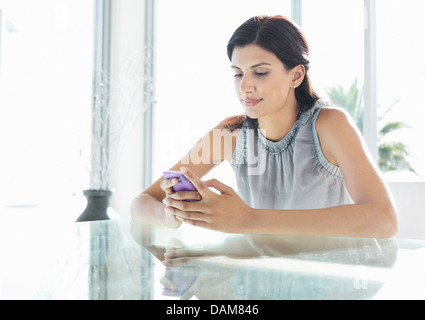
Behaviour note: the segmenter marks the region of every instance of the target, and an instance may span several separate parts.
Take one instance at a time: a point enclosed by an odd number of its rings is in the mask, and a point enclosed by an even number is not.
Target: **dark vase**
[[[109,200],[112,195],[112,191],[108,190],[89,190],[91,189],[82,191],[84,195],[87,199],[87,205],[85,209],[75,222],[106,220],[116,219],[117,217],[113,209],[109,207]]]

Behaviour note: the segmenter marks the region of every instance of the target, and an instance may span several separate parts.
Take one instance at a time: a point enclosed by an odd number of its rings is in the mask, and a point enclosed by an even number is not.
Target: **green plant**
[[[379,128],[378,135],[378,140],[379,158],[378,165],[382,171],[396,171],[407,170],[417,174],[416,172],[407,159],[409,153],[407,145],[400,141],[390,142],[384,142],[389,133],[406,128],[410,128],[406,123],[398,121],[396,122],[390,122],[382,124],[384,118],[389,112],[400,100],[399,98],[385,111],[383,115],[378,118],[378,124]],[[359,89],[356,78],[348,89],[347,91],[340,85],[328,88],[326,91],[332,103],[336,105],[344,108],[350,113],[360,130],[363,131],[363,116],[364,112],[363,93],[363,88]]]

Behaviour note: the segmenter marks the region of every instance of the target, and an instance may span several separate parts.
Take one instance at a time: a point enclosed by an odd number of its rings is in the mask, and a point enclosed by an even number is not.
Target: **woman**
[[[227,118],[199,141],[184,159],[170,169],[180,170],[194,185],[199,192],[173,192],[172,186],[177,183],[176,179],[166,180],[160,179],[133,200],[131,211],[134,218],[176,229],[183,223],[226,232],[321,236],[392,237],[397,233],[398,227],[396,210],[390,194],[353,121],[345,111],[321,100],[311,87],[309,76],[308,46],[303,34],[294,23],[282,16],[260,16],[249,19],[235,31],[228,43],[228,55],[234,72],[236,93],[245,110],[245,115]],[[215,179],[206,181],[199,179],[224,160],[229,161],[235,171],[239,193]],[[194,155],[201,156],[204,161],[194,161]],[[231,145],[231,152],[226,152],[226,145]]]

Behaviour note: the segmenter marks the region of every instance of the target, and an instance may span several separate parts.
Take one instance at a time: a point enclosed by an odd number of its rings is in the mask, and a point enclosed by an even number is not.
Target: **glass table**
[[[2,214],[0,226],[0,300],[14,299],[59,300],[65,299],[100,300],[134,299],[139,300],[311,300],[334,299],[425,299],[425,241],[395,239],[338,238],[250,235],[228,234],[187,226],[172,230],[128,219],[74,223],[51,218],[41,218],[36,214],[16,214]]]

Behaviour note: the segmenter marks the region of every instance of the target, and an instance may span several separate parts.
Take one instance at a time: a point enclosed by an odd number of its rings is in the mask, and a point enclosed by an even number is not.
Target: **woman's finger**
[[[201,212],[193,211],[184,211],[171,207],[166,207],[165,209],[169,214],[173,215],[178,219],[183,222],[185,222],[188,220],[193,220],[207,222],[207,224],[210,220],[210,219],[209,215]]]
[[[176,200],[170,197],[165,197],[162,201],[166,206],[165,210],[170,209],[178,209],[179,211],[198,212],[204,212],[205,210],[205,205],[200,201],[188,201]]]
[[[210,179],[212,180],[205,181],[204,184],[208,187],[210,188],[211,187],[217,190],[222,194],[232,194],[234,191],[231,187],[221,182],[216,179]]]
[[[169,279],[170,274],[168,270],[160,277],[160,283],[166,288],[172,291],[176,291],[177,289],[176,285]]]
[[[167,179],[163,180],[160,184],[161,189],[162,189],[166,192],[167,196],[168,194],[172,194],[174,192],[173,187],[175,185],[179,182],[178,181],[176,178],[171,178],[173,179]]]
[[[196,220],[188,220],[182,219],[182,222],[198,227],[200,227],[206,229],[214,229],[211,224],[204,221]]]
[[[169,198],[176,200],[193,200],[198,201],[202,199],[202,198],[199,192],[195,191],[179,191],[168,195],[168,199]]]
[[[206,187],[199,177],[186,167],[181,167],[180,170],[191,182],[202,196],[206,193],[205,192],[209,191],[208,187]]]

